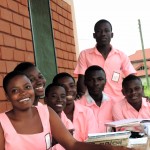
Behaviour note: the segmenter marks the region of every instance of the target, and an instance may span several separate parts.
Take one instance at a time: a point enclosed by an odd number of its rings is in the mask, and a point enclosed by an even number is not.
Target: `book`
[[[88,139],[84,142],[99,144],[111,145],[118,146],[127,146],[128,144],[128,140],[131,134],[131,132],[129,131],[121,131],[119,132],[112,132],[102,133],[88,134]]]

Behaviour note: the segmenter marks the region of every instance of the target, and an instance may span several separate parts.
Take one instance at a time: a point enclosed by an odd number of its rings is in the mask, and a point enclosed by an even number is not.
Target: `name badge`
[[[49,150],[51,146],[51,141],[50,134],[49,133],[45,135],[46,146],[46,150]]]
[[[119,81],[120,73],[114,72],[112,77],[112,81],[118,82]]]

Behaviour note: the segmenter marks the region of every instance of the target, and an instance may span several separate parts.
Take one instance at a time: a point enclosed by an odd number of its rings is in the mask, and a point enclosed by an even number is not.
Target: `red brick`
[[[27,7],[23,5],[19,4],[19,13],[23,15],[24,16],[29,17],[29,14],[28,7]]]
[[[72,21],[72,14],[71,13],[67,13],[67,16],[68,20]]]
[[[4,34],[0,33],[0,45],[4,45],[3,35]]]
[[[12,22],[12,12],[9,10],[1,8],[1,19],[2,19]]]
[[[52,21],[53,29],[59,30],[58,29],[58,24],[60,24],[56,21],[54,20]]]
[[[19,25],[23,26],[23,16],[19,15],[20,14],[13,13],[13,19],[14,23],[18,24]]]
[[[64,68],[68,68],[68,60],[63,60],[63,66]]]
[[[61,33],[61,42],[62,40],[65,44],[67,40],[67,36],[65,34]]]
[[[56,21],[59,21],[59,17],[57,13],[56,12],[52,12],[52,19]]]
[[[13,71],[17,64],[17,61],[16,63],[13,59],[13,61],[8,61],[6,62],[6,66],[7,72]]]
[[[34,54],[30,52],[26,52],[25,55],[25,61],[34,62]]]
[[[63,67],[63,60],[59,58],[57,58],[57,66],[59,67]]]
[[[64,32],[64,26],[60,24],[58,24],[58,29],[60,32]]]
[[[60,49],[61,48],[61,44],[60,40],[55,39],[54,41],[55,47],[56,48]]]
[[[74,65],[73,67],[73,62],[72,61],[68,61],[69,63],[68,62],[68,67],[71,69],[73,69]]]
[[[61,43],[61,48],[62,50],[66,50],[66,43],[62,42]]]
[[[67,44],[67,48],[65,49],[69,52],[73,52],[72,51],[71,49],[72,49],[70,44]]]
[[[32,40],[31,32],[32,31],[24,28],[22,28],[21,31],[22,33],[22,37],[25,39]]]
[[[0,6],[7,7],[7,0],[1,0],[0,5]]]
[[[0,69],[0,73],[6,73],[6,65],[5,61],[0,60],[0,67],[1,65]]]
[[[63,68],[58,68],[58,73],[65,72],[65,69]]]
[[[64,23],[68,28],[70,24],[69,25],[69,20],[65,19],[64,21],[66,22]]]
[[[4,77],[1,73],[0,75],[0,86],[3,86],[3,77]]]
[[[56,8],[57,13],[60,15],[62,15],[62,8],[61,7],[57,5]]]
[[[64,56],[63,55],[63,51],[59,49],[56,49],[56,56],[59,58],[63,58]]]
[[[67,36],[67,43],[71,44],[71,37],[69,36]]]
[[[69,32],[70,29],[68,27],[64,27],[64,32],[68,35],[70,35]]]
[[[54,38],[59,39],[60,39],[60,32],[59,32],[55,30],[54,33]]]
[[[1,20],[0,21],[0,31],[3,32],[10,33],[10,26],[8,22]]]
[[[68,12],[72,13],[71,12],[71,6],[69,5],[67,5],[67,8]]]
[[[4,45],[12,47],[15,47],[15,41],[14,37],[6,34],[3,35],[4,39]]]
[[[8,6],[9,9],[14,11],[18,13],[18,2],[12,1],[14,0],[7,0]]]
[[[10,24],[11,30],[12,35],[14,35],[18,37],[21,37],[21,27],[14,24]]]
[[[58,18],[59,18],[59,22],[64,25],[65,23],[65,18],[63,18],[63,17],[59,15]]]
[[[69,58],[68,59],[73,61],[74,59],[73,53],[69,53]]]
[[[7,60],[13,60],[13,51],[14,49],[6,47],[1,47],[1,51],[2,59]]]
[[[30,25],[30,19],[26,17],[23,17],[23,26],[26,28],[30,29],[31,28]]]
[[[25,56],[24,51],[14,50],[14,60],[17,61],[24,61],[25,60]]]
[[[51,10],[56,11],[56,4],[51,1],[50,2],[50,6]]]
[[[33,45],[32,41],[26,41],[26,47],[27,51],[29,51],[33,52]]]
[[[69,56],[68,52],[64,51],[63,50],[64,55],[64,59],[67,59],[68,61]]]
[[[64,16],[62,17],[68,18],[68,14],[66,10],[63,9],[62,11],[63,11],[62,15]]]
[[[28,0],[19,0],[22,2],[20,3],[26,6],[28,6]]]
[[[21,50],[26,50],[26,44],[24,39],[16,38],[16,48],[20,49]]]

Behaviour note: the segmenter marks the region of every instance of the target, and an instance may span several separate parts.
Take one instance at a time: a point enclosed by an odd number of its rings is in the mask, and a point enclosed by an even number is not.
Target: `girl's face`
[[[46,99],[47,105],[54,109],[55,112],[59,114],[60,113],[62,112],[66,105],[66,92],[64,88],[60,86],[54,86],[52,87],[51,87],[47,97],[45,97]]]
[[[65,88],[67,97],[66,96],[66,101],[67,99],[66,105],[72,103],[76,98],[77,93],[76,86],[73,79],[70,77],[63,77],[65,78],[59,79],[58,83],[60,84]]]
[[[46,80],[42,74],[36,67],[32,67],[32,68],[27,69],[25,72],[29,78],[31,82],[35,92],[35,96],[38,97],[42,97],[40,98],[44,97],[45,93],[45,88]]]
[[[16,76],[9,81],[11,82],[9,82],[6,90],[7,90],[6,96],[8,97],[8,100],[10,100],[14,109],[23,110],[25,110],[31,107],[34,101],[35,96],[34,91],[32,85],[30,81],[26,76],[22,75],[18,75]]]

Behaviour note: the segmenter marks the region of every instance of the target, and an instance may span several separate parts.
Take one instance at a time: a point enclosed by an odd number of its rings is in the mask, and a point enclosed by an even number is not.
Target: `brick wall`
[[[17,64],[24,61],[29,61],[34,63],[34,53],[32,39],[30,21],[28,9],[28,0],[0,0],[0,112],[10,109],[11,105],[6,99],[2,86],[2,82],[3,78],[8,72],[12,71]],[[54,33],[54,38],[56,50],[58,69],[59,73],[64,71],[69,73],[73,75],[73,71],[76,63],[76,56],[74,39],[73,30],[73,26],[71,14],[71,6],[65,2],[61,0],[52,0],[50,1],[52,17],[52,21]]]
[[[0,112],[1,112],[10,108],[12,106],[6,100],[4,92],[2,86],[2,82],[3,78],[7,73],[8,72],[12,71],[14,68],[19,62],[26,61],[34,62],[34,55],[33,51],[32,40],[30,22],[28,8],[28,1],[26,0],[1,0],[0,3],[0,96]]]
[[[73,24],[71,12],[71,6],[62,0],[51,0],[50,3],[52,19],[52,23],[54,36],[54,40],[55,44],[57,61],[58,68],[58,72],[67,72],[73,75],[73,73],[76,63],[76,58],[75,43],[73,31]]]

